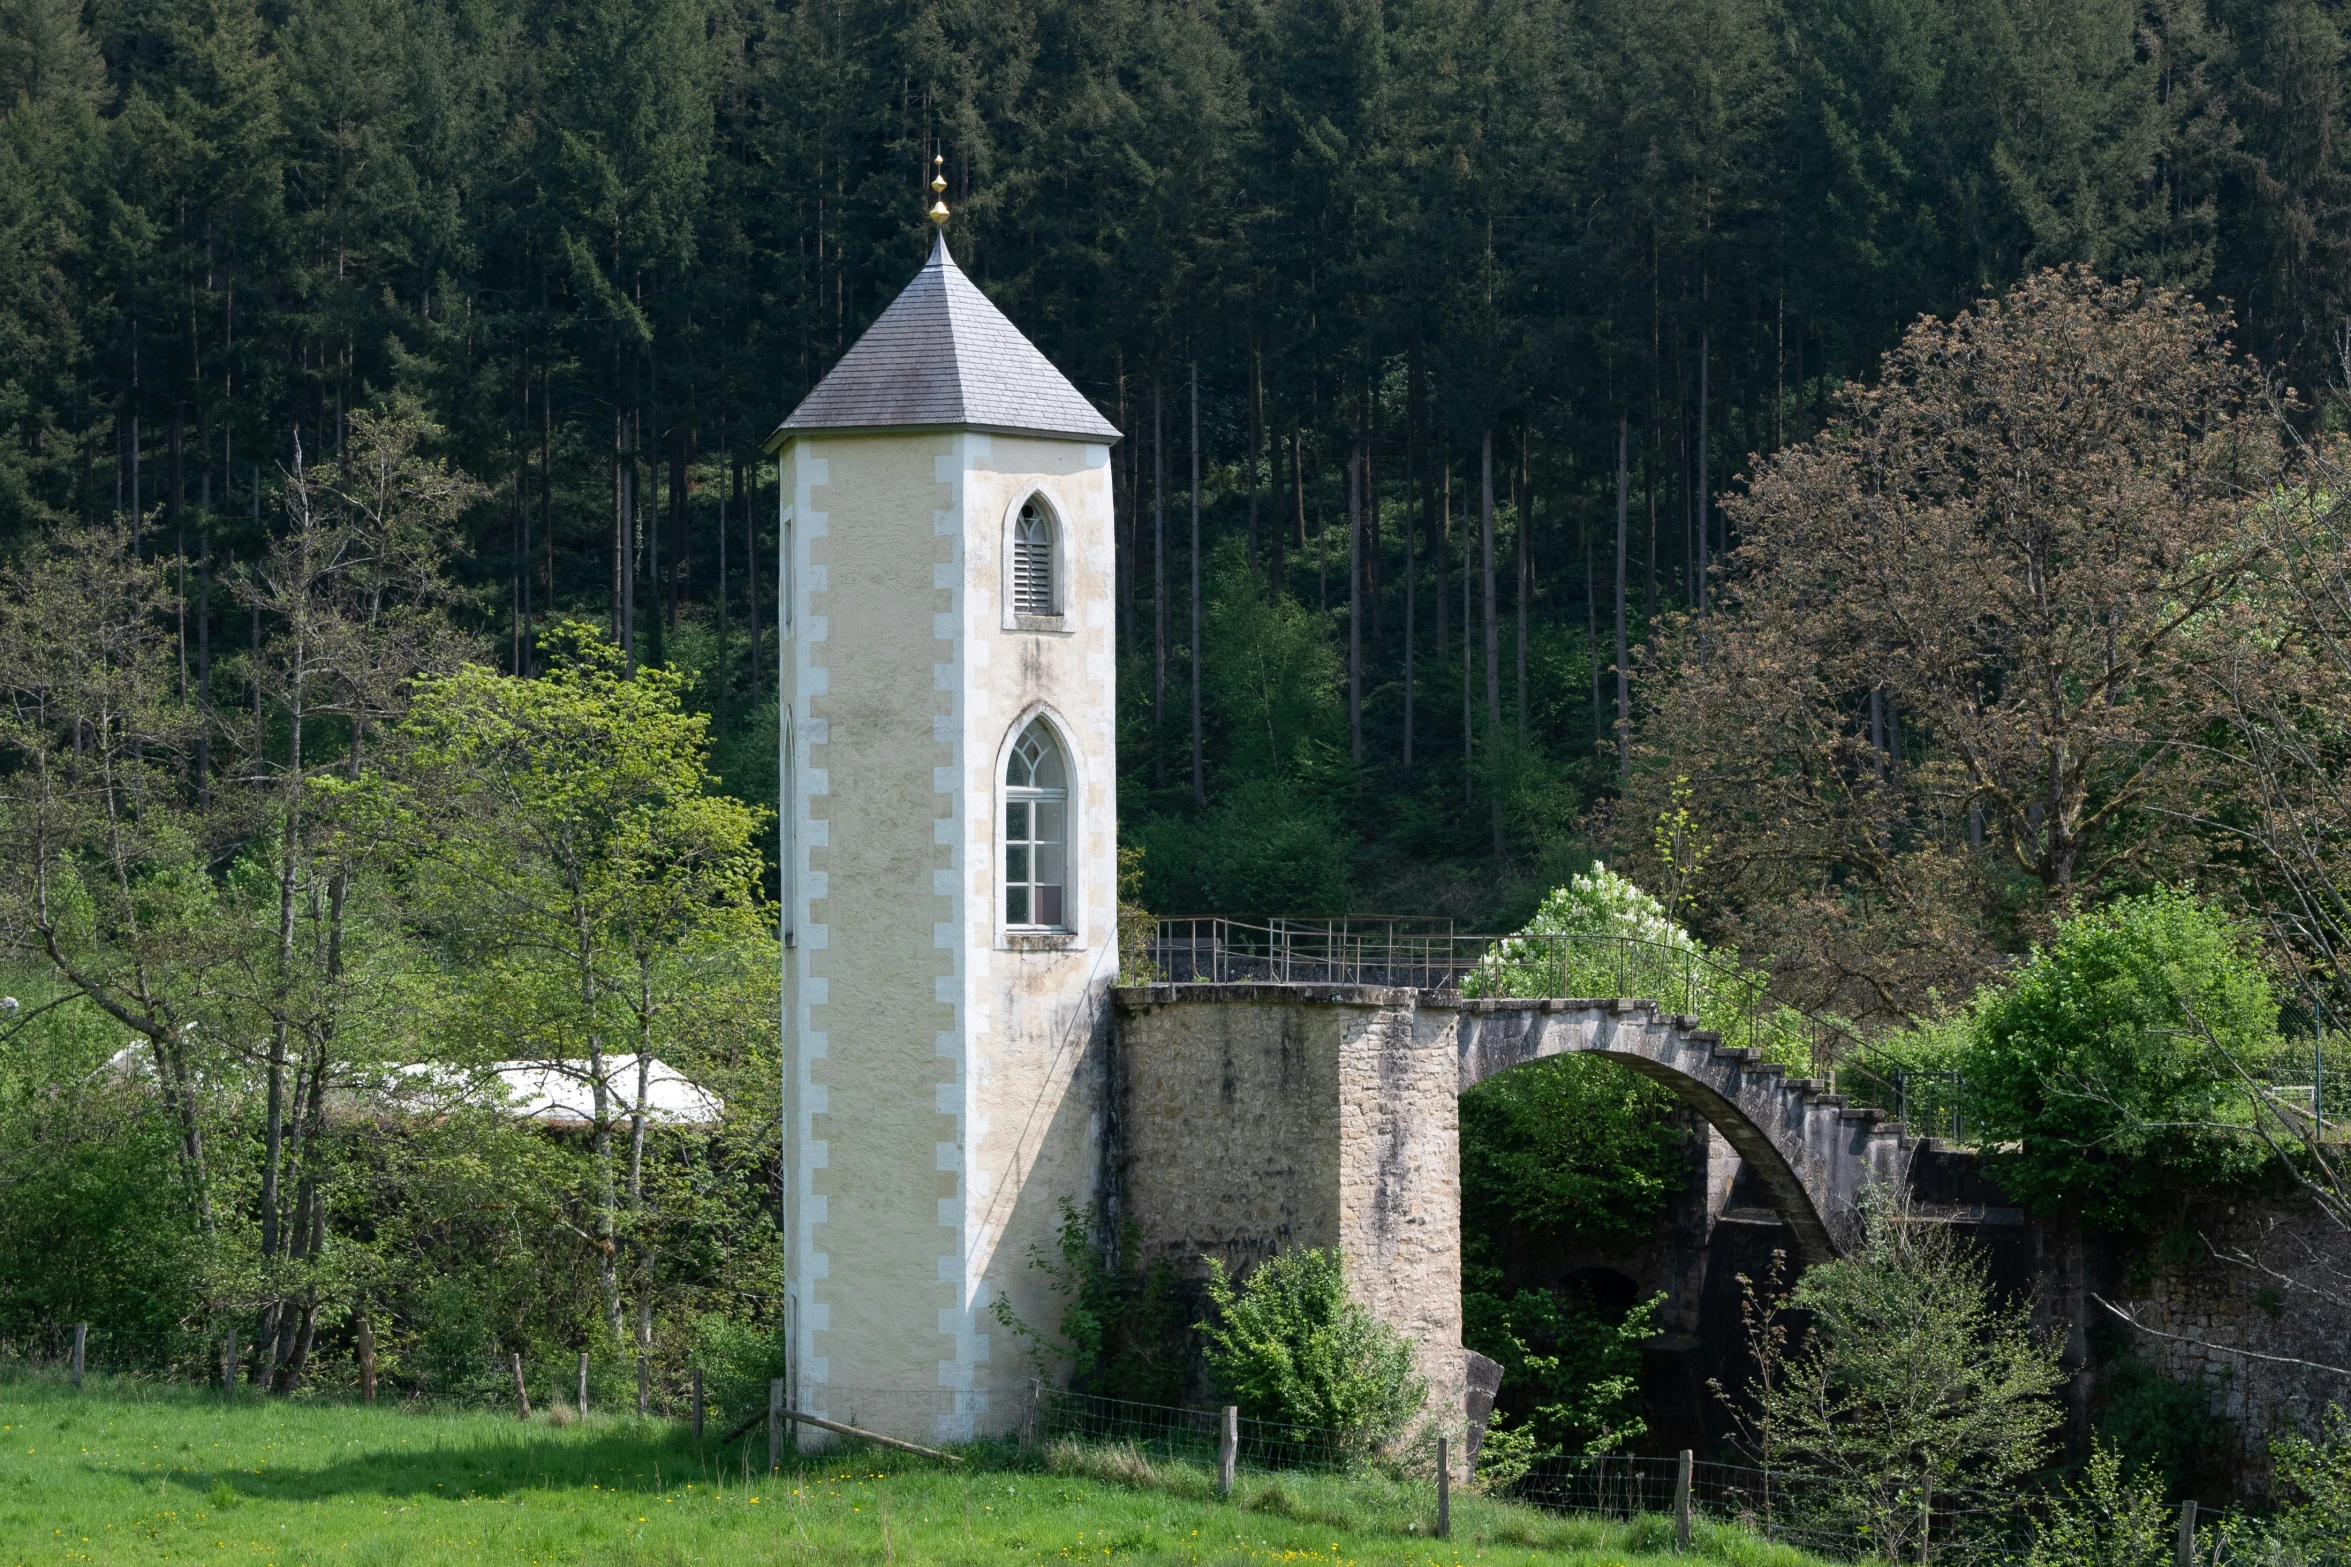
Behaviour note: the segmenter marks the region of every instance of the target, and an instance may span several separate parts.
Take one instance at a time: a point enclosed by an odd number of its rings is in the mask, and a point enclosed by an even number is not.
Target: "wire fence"
[[[1691,1516],[1728,1525],[1823,1556],[1845,1559],[1985,1559],[2009,1554],[2030,1534],[2031,1516],[2019,1499],[1965,1491],[1941,1492],[1881,1477],[1857,1480],[1705,1460],[1690,1464]],[[1678,1459],[1627,1455],[1575,1455],[1545,1459],[1506,1493],[1545,1510],[1626,1520],[1675,1510],[1680,1476]]]
[[[1066,1440],[1089,1444],[1130,1446],[1150,1459],[1217,1463],[1222,1449],[1223,1411],[1146,1404],[1061,1390],[1039,1389],[1035,1394],[1034,1436],[1041,1443]],[[1381,1444],[1375,1436],[1241,1417],[1236,1420],[1235,1465],[1248,1470],[1342,1470],[1380,1456]]]
[[[2098,1559],[2149,1567],[2341,1567],[2350,1557],[2283,1546],[2269,1519],[2191,1504],[2184,1539],[2178,1506],[2138,1497],[2126,1513],[2095,1499],[2029,1490],[1936,1489],[1878,1475],[1838,1476],[1700,1459],[1689,1464],[1688,1519],[1727,1526],[1832,1560],[1969,1564],[2013,1563],[2057,1529],[2103,1542]],[[1107,1451],[1138,1469],[1173,1462],[1215,1467],[1221,1453],[1223,1411],[1156,1405],[1043,1388],[1034,1391],[1022,1435],[1044,1449],[1065,1443]],[[1680,1458],[1607,1454],[1549,1456],[1516,1475],[1490,1475],[1491,1495],[1552,1513],[1672,1527],[1682,1514]],[[1238,1418],[1233,1451],[1235,1472],[1378,1470],[1408,1482],[1433,1483],[1433,1452],[1426,1438],[1387,1443],[1370,1436]]]
[[[2014,1561],[2052,1525],[2056,1496],[1962,1491],[1931,1493],[1882,1478],[1844,1478],[1713,1461],[1690,1463],[1687,1518],[1721,1524],[1835,1560],[1968,1564]],[[0,1330],[0,1381],[27,1376],[223,1386],[226,1371],[239,1395],[254,1392],[260,1361],[243,1342],[193,1329],[122,1331],[59,1323]],[[1014,1398],[1022,1446],[1036,1452],[1075,1446],[1149,1461],[1218,1468],[1226,1450],[1224,1411],[1143,1403],[1033,1385],[1024,1399]],[[1607,1454],[1550,1456],[1511,1476],[1492,1475],[1491,1495],[1556,1514],[1670,1523],[1681,1513],[1679,1458]],[[2175,1513],[2104,1516],[2076,1498],[2069,1527],[2147,1544],[2147,1561],[2178,1567],[2347,1567],[2351,1544],[2282,1547],[2269,1519],[2190,1505],[2183,1532],[2173,1535]],[[700,1407],[714,1438],[728,1415],[692,1373],[658,1375],[650,1358],[577,1356],[522,1361],[523,1388],[535,1413],[559,1404],[578,1413],[583,1374],[588,1411],[638,1412],[657,1418],[687,1419]],[[1236,1416],[1230,1444],[1234,1470],[1258,1473],[1378,1471],[1410,1486],[1434,1482],[1434,1455],[1427,1431],[1407,1439]],[[382,1399],[520,1411],[514,1357],[477,1354],[411,1362],[397,1378],[377,1378]],[[932,1390],[916,1396],[942,1441],[956,1424],[972,1439],[970,1397]],[[831,1389],[834,1416],[878,1420],[892,1395]],[[310,1398],[359,1398],[357,1377],[307,1375],[296,1391]],[[759,1402],[745,1397],[740,1412],[756,1418]]]
[[[764,1400],[764,1380],[749,1392],[735,1385],[745,1379],[671,1355],[557,1353],[521,1356],[455,1346],[419,1345],[379,1353],[371,1370],[347,1342],[317,1348],[296,1368],[279,1359],[252,1331],[190,1327],[126,1330],[83,1324],[43,1323],[0,1329],[0,1378],[91,1379],[233,1391],[237,1395],[267,1391],[306,1401],[394,1403],[462,1409],[492,1409],[543,1414],[554,1409],[691,1419],[699,1390],[706,1418],[717,1418]]]

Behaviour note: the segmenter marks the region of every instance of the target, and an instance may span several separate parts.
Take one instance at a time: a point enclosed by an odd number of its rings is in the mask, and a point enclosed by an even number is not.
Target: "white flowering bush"
[[[1761,1046],[1769,1057],[1802,1069],[1810,1066],[1810,1030],[1800,1014],[1770,1002],[1768,975],[1742,966],[1736,949],[1711,949],[1675,920],[1660,900],[1629,878],[1596,861],[1591,870],[1548,892],[1527,924],[1489,949],[1461,985],[1465,995],[1483,997],[1637,998],[1657,1001],[1668,1013],[1697,1016],[1703,1026],[1722,1032],[1728,1044]]]

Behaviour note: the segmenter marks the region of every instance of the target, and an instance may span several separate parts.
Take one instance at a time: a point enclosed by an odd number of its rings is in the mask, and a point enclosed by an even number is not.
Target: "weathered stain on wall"
[[[1138,1229],[1144,1264],[1165,1259],[1181,1277],[1198,1279],[1212,1256],[1238,1274],[1277,1252],[1308,1246],[1342,1249],[1355,1296],[1412,1341],[1433,1411],[1458,1412],[1465,1387],[1461,1332],[1457,1071],[1452,1013],[1406,990],[1359,986],[1188,985],[1119,988],[1119,1144],[1112,1152],[1118,1206]]]

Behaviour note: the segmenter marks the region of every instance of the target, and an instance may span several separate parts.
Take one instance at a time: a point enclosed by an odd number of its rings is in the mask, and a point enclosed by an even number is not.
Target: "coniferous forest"
[[[574,1356],[597,1408],[706,1370],[719,1409],[761,1411],[780,1372],[777,498],[762,443],[923,263],[936,167],[957,262],[1115,424],[1122,927],[1139,977],[1148,916],[1399,914],[1542,938],[1479,949],[1483,995],[1644,996],[1919,1132],[1969,1141],[2023,1210],[2100,1237],[2132,1289],[2175,1263],[2290,1285],[2264,1321],[2351,1321],[2343,1016],[2351,1001],[2351,209],[2350,0],[0,0],[0,990],[0,1357],[92,1323],[113,1363],[257,1381],[499,1399]],[[1653,1082],[1581,1056],[1463,1097],[1466,1331],[1507,1369],[1516,1457],[1657,1443],[1637,1383],[1655,1300],[1583,1287],[1659,1233],[1699,1130]],[[1916,1484],[1822,1425],[1805,1439],[1896,1499],[1881,1555],[1962,1472],[2001,1486],[2053,1451],[2057,1349],[1990,1321],[1990,1285],[1957,1250],[1886,1245],[1785,1295],[1872,1354],[1935,1348],[1962,1404],[2030,1414],[1911,1442]],[[1056,1371],[1084,1389],[1173,1403],[1187,1315],[1074,1212],[1046,1272],[1073,1312]],[[2197,1231],[2200,1213],[2286,1193],[2335,1250],[2278,1271]],[[1940,1339],[1840,1288],[1881,1275],[1969,1305]],[[2101,1433],[2201,1403],[2152,1372],[2102,1393]],[[1305,1251],[1260,1274],[1340,1311],[1340,1260]],[[1216,1297],[1223,1370],[1251,1362],[1239,1296]],[[2143,1443],[2187,1486],[2207,1428]],[[1998,1398],[1976,1389],[1995,1339],[2022,1371]],[[1867,1379],[1824,1348],[1801,1366]]]
[[[514,670],[560,615],[604,621],[639,662],[693,669],[731,788],[771,802],[773,495],[756,447],[920,263],[931,152],[943,152],[959,261],[1119,426],[1125,816],[1156,910],[1381,910],[1507,921],[1579,859],[1579,824],[1613,784],[1616,465],[1624,444],[1628,639],[1699,600],[1739,529],[1709,497],[1737,488],[1752,459],[1808,436],[1919,313],[1949,313],[2043,265],[2076,261],[2232,304],[2239,346],[2302,387],[2330,378],[2350,283],[2340,9],[2317,0],[1932,4],[1919,0],[1709,0],[1689,6],[1411,3],[901,5],[655,0],[458,4],[432,0],[10,0],[1,45],[0,528],[18,543],[51,526],[123,518],[147,552],[189,561],[182,636],[232,650],[254,634],[234,585],[262,557],[295,461],[344,453],[352,411],[401,400],[432,428],[428,449],[475,480],[448,570],[481,653]]]

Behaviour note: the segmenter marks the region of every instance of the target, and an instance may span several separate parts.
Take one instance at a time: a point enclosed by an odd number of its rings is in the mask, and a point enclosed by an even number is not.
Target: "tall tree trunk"
[[[1362,390],[1361,446],[1363,470],[1363,572],[1364,592],[1369,614],[1369,643],[1374,656],[1383,638],[1380,493],[1376,458],[1378,437],[1378,406],[1367,380]]]
[[[1349,575],[1347,677],[1351,761],[1359,765],[1363,760],[1362,727],[1362,534],[1361,501],[1362,455],[1360,440],[1348,459]]]
[[[140,347],[135,320],[131,334],[130,449],[130,492],[131,550],[134,561],[141,558],[141,534],[143,523],[141,473],[140,381]]]
[[[1113,519],[1116,607],[1116,622],[1120,646],[1131,646],[1136,633],[1134,623],[1135,598],[1134,580],[1139,544],[1137,518],[1136,451],[1140,443],[1131,439],[1120,442],[1113,465]],[[1130,428],[1123,346],[1114,351],[1115,422],[1122,431]]]
[[[1474,662],[1471,646],[1470,584],[1473,576],[1468,567],[1468,553],[1465,539],[1463,569],[1458,573],[1461,584],[1461,730],[1465,803],[1474,803],[1474,768],[1475,752],[1472,689]],[[1443,526],[1448,542],[1450,535],[1450,466],[1447,462],[1442,489]]]
[[[1492,459],[1493,436],[1489,427],[1481,435],[1481,492],[1480,496],[1481,560],[1487,713],[1490,754],[1501,731],[1499,636],[1494,550],[1494,519]],[[1493,852],[1497,864],[1505,857],[1498,787],[1488,790]]]
[[[640,574],[636,548],[640,532],[640,510],[638,450],[641,439],[641,423],[638,412],[632,408],[625,421],[621,472],[622,482],[622,649],[625,669],[632,678],[638,665],[637,628],[638,617],[637,596]]]
[[[1522,455],[1514,487],[1516,604],[1516,619],[1514,653],[1515,675],[1516,740],[1523,752],[1528,742],[1527,692],[1529,605],[1533,587],[1532,544],[1532,499],[1526,452],[1527,432],[1522,426]]]
[[[1646,572],[1644,596],[1644,640],[1653,633],[1658,610],[1658,590],[1659,572],[1655,436],[1656,426],[1654,416],[1644,435],[1644,479],[1646,514]]]
[[[1165,499],[1165,428],[1162,379],[1156,370],[1153,379],[1153,498],[1152,502],[1154,602],[1153,723],[1155,741],[1164,722],[1166,665],[1169,624],[1166,584],[1164,503]],[[1159,746],[1155,743],[1153,749],[1155,777],[1159,772]]]
[[[573,935],[584,1016],[589,1020],[584,1039],[591,1092],[591,1154],[596,1186],[593,1242],[597,1277],[607,1327],[616,1345],[623,1340],[625,1327],[618,1273],[617,1211],[619,1195],[614,1163],[610,1095],[600,1026],[596,1020],[602,998],[595,968],[595,940],[585,899],[574,891]]]
[[[516,520],[514,673],[519,677],[528,678],[532,665],[533,641],[531,633],[532,607],[531,579],[532,547],[528,484],[530,463],[529,422],[531,395],[527,359],[520,362],[521,417],[516,448],[515,508]]]
[[[750,693],[755,708],[762,699],[763,639],[764,626],[760,605],[761,562],[757,545],[757,493],[759,486],[759,470],[755,464],[747,478],[744,490],[747,588],[747,625],[749,632]],[[781,510],[779,501],[779,553],[790,547],[790,541],[782,536],[780,525]],[[779,568],[778,594],[783,592]],[[779,606],[779,623],[782,618],[781,611],[789,606]],[[779,490],[782,482],[779,468],[778,478]]]
[[[722,700],[727,677],[727,651],[730,646],[729,613],[730,608],[728,540],[728,522],[734,507],[744,503],[744,464],[739,451],[731,451],[729,462],[730,492],[718,509],[716,553],[717,640]]]
[[[1260,545],[1259,504],[1259,467],[1265,453],[1266,432],[1263,411],[1262,369],[1257,342],[1252,333],[1249,348],[1249,392],[1251,412],[1251,427],[1248,466],[1248,519],[1247,542],[1249,567],[1254,572],[1258,564]]]
[[[1402,501],[1403,507],[1402,531],[1406,548],[1404,584],[1403,710],[1400,764],[1408,772],[1413,765],[1414,725],[1417,562],[1416,543],[1418,532],[1412,513],[1419,452],[1413,410],[1408,404],[1406,462]]]
[[[554,494],[552,471],[551,369],[543,364],[541,386],[541,436],[540,487],[542,548],[544,553],[541,587],[543,598],[551,614],[554,608],[555,572],[555,546],[552,513]],[[534,664],[536,649],[531,649]]]
[[[627,1160],[627,1206],[631,1221],[633,1252],[637,1270],[638,1324],[636,1348],[640,1354],[650,1353],[652,1312],[652,1257],[643,1221],[645,1212],[644,1178],[647,1113],[653,1045],[652,967],[649,958],[640,954],[638,966],[638,1030],[635,1093],[629,1116],[630,1145]]]
[[[625,646],[627,641],[625,576],[627,553],[623,469],[625,414],[616,410],[614,421],[612,473],[612,499],[613,513],[610,579],[611,628],[615,645]]]
[[[673,634],[678,625],[681,599],[689,590],[692,554],[688,485],[688,469],[696,453],[696,433],[691,425],[681,424],[676,436],[672,455],[670,501],[673,564],[671,568],[665,607],[668,628]]]
[[[1697,577],[1697,606],[1702,619],[1710,610],[1710,597],[1711,495],[1709,465],[1710,449],[1710,330],[1701,328],[1698,385],[1698,426],[1696,459]],[[1709,287],[1707,280],[1702,279],[1702,301],[1708,297]],[[1701,631],[1701,654],[1706,645]]]
[[[631,467],[632,516],[642,516],[641,531],[646,545],[644,583],[650,594],[649,613],[645,616],[647,637],[646,662],[658,665],[666,663],[666,627],[664,618],[665,578],[662,550],[664,512],[659,500],[662,458],[657,434],[656,446],[648,455],[645,465],[653,494],[650,505],[642,500],[635,464]]]
[[[200,811],[209,809],[211,773],[210,658],[209,653],[212,600],[212,551],[211,512],[208,495],[200,536],[200,557],[198,575],[197,652],[197,704],[198,726],[196,744],[197,802]],[[229,469],[224,458],[224,489]]]
[[[1619,439],[1617,444],[1614,609],[1614,641],[1617,744],[1621,792],[1629,783],[1629,672],[1627,622],[1627,541],[1629,501],[1629,470],[1628,461],[1629,417],[1620,415]]]
[[[1190,430],[1189,434],[1190,492],[1189,563],[1190,583],[1190,664],[1191,788],[1195,808],[1205,807],[1202,707],[1203,631],[1201,565],[1201,471],[1197,361],[1190,365]]]

